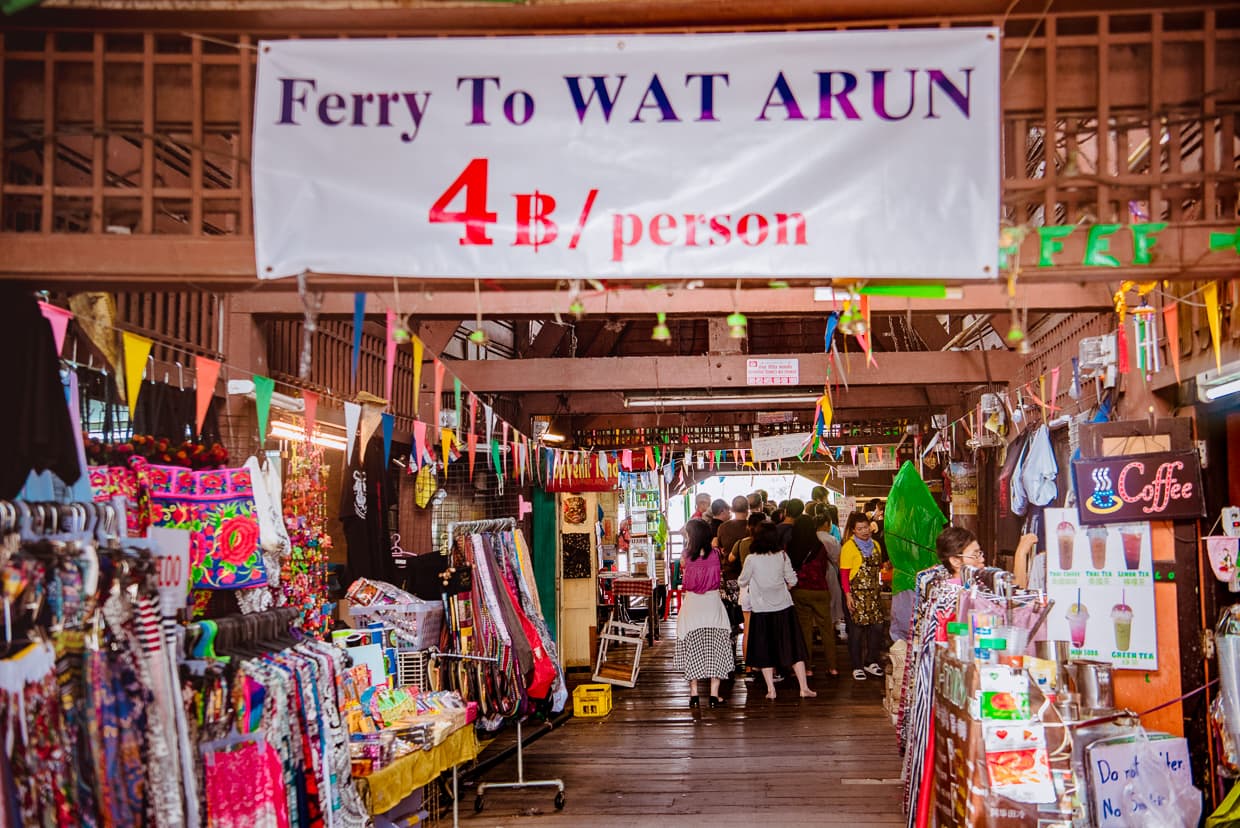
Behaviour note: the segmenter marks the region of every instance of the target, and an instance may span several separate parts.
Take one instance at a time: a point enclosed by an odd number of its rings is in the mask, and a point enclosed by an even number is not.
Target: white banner
[[[812,432],[801,433],[783,434],[766,437],[754,437],[751,442],[753,458],[754,462],[763,462],[772,461],[799,455],[812,440]]]
[[[738,34],[271,41],[260,44],[252,163],[258,274],[265,279],[312,272],[384,276],[533,278],[794,277],[995,278],[999,216],[999,39],[995,29]]]

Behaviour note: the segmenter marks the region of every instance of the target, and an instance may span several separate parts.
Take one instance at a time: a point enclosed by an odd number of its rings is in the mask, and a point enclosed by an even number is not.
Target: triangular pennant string
[[[383,447],[384,465],[385,469],[390,465],[391,453],[391,447],[394,433],[395,419],[394,415],[385,412],[381,414]]]
[[[1213,353],[1216,361],[1216,371],[1221,373],[1221,320],[1218,295],[1218,282],[1210,282],[1202,292],[1202,296],[1205,304]]]
[[[1167,350],[1178,384],[1181,380],[1179,332],[1178,327],[1179,322],[1178,303],[1173,301],[1163,309],[1164,326],[1167,336]]]
[[[361,414],[361,405],[350,402],[345,402],[344,405],[346,432],[346,463],[350,463],[354,447],[355,440],[360,422]]]
[[[1051,384],[1050,395],[1047,402],[1053,407],[1057,408],[1056,403],[1058,396],[1058,392],[1061,370],[1058,365],[1051,370]]]
[[[469,456],[469,467],[470,479],[472,483],[475,467],[477,442],[476,425],[475,427],[478,400],[474,394],[470,392],[469,399],[469,420],[467,434],[467,445]]]
[[[415,470],[420,470],[422,463],[423,453],[426,440],[426,423],[420,420],[415,420],[413,426],[413,441],[414,445],[412,454]]]
[[[421,340],[416,335],[412,337],[412,365],[414,382],[413,389],[413,409],[415,417],[420,417],[420,412],[419,405],[424,352],[424,346]]]
[[[317,429],[317,408],[319,396],[316,392],[303,391],[302,395],[304,404],[304,429],[308,440],[312,438]]]
[[[388,309],[385,316],[386,328],[385,363],[385,399],[392,402],[394,369],[396,360],[397,344],[395,337],[396,323],[396,315],[394,311]]]
[[[150,339],[126,331],[122,334],[123,354],[125,369],[126,395],[131,422],[134,416],[148,357],[150,354],[153,343]]]
[[[434,359],[434,395],[432,428],[439,428],[441,425],[441,419],[440,415],[442,396],[442,390],[446,367],[440,359]]]
[[[57,356],[62,353],[69,320],[73,318],[73,314],[69,311],[41,300],[38,304],[42,314],[52,328]]]
[[[255,375],[253,378],[257,411],[259,438],[260,445],[265,445],[271,405],[274,388],[274,379],[259,375]]]
[[[354,297],[353,334],[353,346],[351,368],[352,381],[356,385],[359,368],[366,300],[366,294],[359,292]]]
[[[454,406],[456,418],[456,431],[458,442],[462,433],[462,415],[463,411],[462,384],[459,378],[454,376],[453,380],[454,402]]]
[[[210,403],[214,396],[220,370],[220,363],[215,360],[200,356],[195,356],[196,407],[196,428],[195,433],[201,435],[206,416],[209,410]]]

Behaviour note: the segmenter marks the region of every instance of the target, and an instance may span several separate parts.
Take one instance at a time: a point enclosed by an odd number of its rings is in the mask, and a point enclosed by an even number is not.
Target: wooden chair
[[[635,624],[616,620],[614,618],[609,619],[602,633],[598,636],[599,642],[594,681],[626,687],[634,687],[640,670],[640,658],[645,641],[646,629],[646,622]]]

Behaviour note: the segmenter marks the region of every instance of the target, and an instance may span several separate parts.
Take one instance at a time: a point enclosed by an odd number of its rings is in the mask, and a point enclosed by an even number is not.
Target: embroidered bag
[[[131,457],[128,465],[90,466],[87,471],[94,502],[99,503],[120,500],[124,510],[127,536],[133,538],[145,537],[146,531],[150,524],[150,504],[145,480],[148,463],[143,457]]]
[[[259,539],[259,527],[250,473],[245,467],[198,471],[177,467],[151,465],[148,474],[152,507],[152,526],[190,530],[191,581],[195,589],[239,589],[266,585],[268,580]]]

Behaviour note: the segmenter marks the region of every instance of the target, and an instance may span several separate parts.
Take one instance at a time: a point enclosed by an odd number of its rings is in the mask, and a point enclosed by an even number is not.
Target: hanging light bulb
[[[569,311],[574,317],[576,319],[580,320],[585,312],[585,308],[582,302],[578,299],[574,299],[569,307]]]
[[[747,318],[737,310],[727,317],[726,322],[729,328],[729,337],[733,339],[742,339],[746,337],[747,329]]]
[[[487,342],[487,336],[485,330],[478,328],[470,332],[468,339],[471,343],[482,345]]]
[[[651,338],[655,341],[666,342],[670,341],[671,337],[670,330],[666,323],[666,314],[663,312],[657,312],[657,323],[653,329]]]

